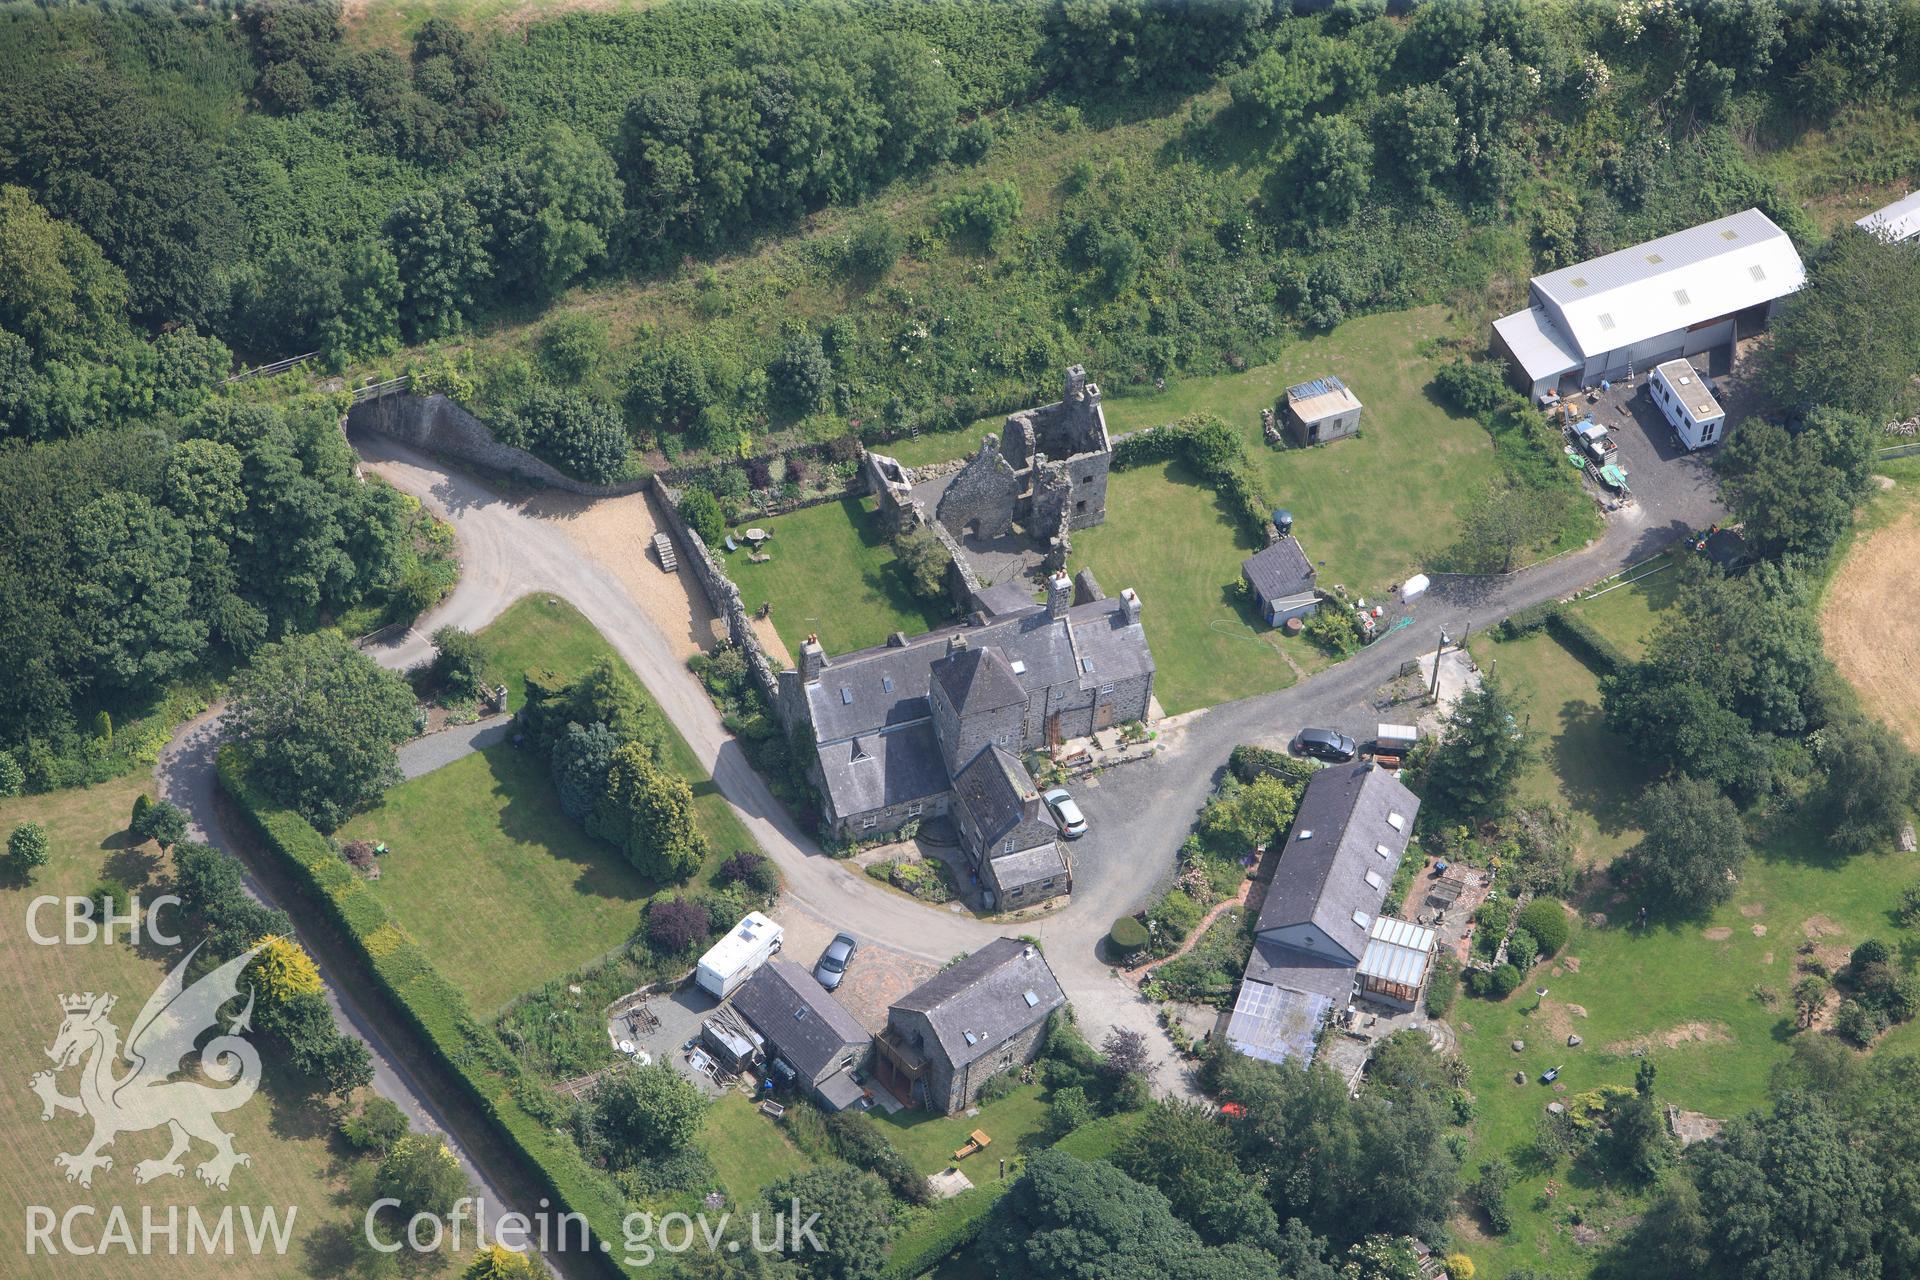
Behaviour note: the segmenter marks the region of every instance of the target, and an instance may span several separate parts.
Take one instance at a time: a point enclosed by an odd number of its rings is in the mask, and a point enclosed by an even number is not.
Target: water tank
[[[1291,533],[1294,521],[1291,512],[1286,509],[1275,509],[1273,513],[1273,522],[1280,535],[1285,536]]]

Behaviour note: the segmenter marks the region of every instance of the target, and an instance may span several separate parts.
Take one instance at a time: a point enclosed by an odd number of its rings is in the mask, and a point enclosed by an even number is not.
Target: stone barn
[[[1043,1047],[1048,1017],[1066,1004],[1065,995],[1036,945],[1002,936],[930,979],[890,1007],[886,1027],[876,1039],[875,1076],[903,1101],[951,1116],[976,1102],[983,1084],[995,1074],[1016,1070],[1034,1061]]]

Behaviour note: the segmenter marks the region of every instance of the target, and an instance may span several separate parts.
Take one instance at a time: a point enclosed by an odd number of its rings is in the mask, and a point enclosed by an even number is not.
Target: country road
[[[1482,628],[1527,605],[1564,596],[1657,552],[1681,532],[1723,517],[1709,474],[1696,458],[1661,461],[1662,484],[1648,486],[1653,499],[1610,517],[1606,535],[1583,550],[1499,579],[1442,579],[1415,608],[1417,624],[1389,636],[1354,657],[1291,688],[1194,713],[1162,736],[1165,750],[1148,762],[1123,766],[1080,795],[1093,832],[1075,846],[1076,884],[1071,903],[1056,913],[1013,927],[1037,937],[1089,1036],[1097,1041],[1112,1025],[1142,1031],[1153,1048],[1160,1091],[1193,1097],[1198,1091],[1158,1025],[1157,1008],[1112,974],[1097,952],[1112,920],[1143,905],[1172,875],[1175,853],[1233,745],[1244,742],[1284,743],[1299,726],[1328,725],[1359,734],[1372,726],[1371,695],[1406,661],[1431,648],[1438,633]],[[367,467],[453,525],[462,563],[460,582],[450,597],[403,635],[368,649],[382,664],[401,669],[430,657],[429,633],[443,624],[478,630],[522,596],[538,592],[561,597],[581,611],[638,674],[759,844],[780,866],[786,881],[782,909],[855,934],[870,952],[939,965],[1010,927],[912,903],[827,857],[775,799],[724,729],[717,712],[654,619],[638,605],[594,548],[561,518],[380,436],[356,432],[353,441]],[[214,843],[222,843],[210,769],[217,719],[210,715],[187,727],[159,764],[162,793],[184,806]],[[438,1129],[432,1101],[420,1095],[339,985],[329,981],[342,1023],[368,1039],[381,1070],[379,1088]]]

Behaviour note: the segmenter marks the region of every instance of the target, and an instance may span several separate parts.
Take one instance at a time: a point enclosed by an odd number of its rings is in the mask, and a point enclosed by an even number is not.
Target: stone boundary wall
[[[680,492],[656,480],[653,490],[661,516],[699,580],[713,610],[725,622],[729,641],[745,654],[749,671],[772,707],[778,707],[780,702],[776,670],[753,628],[738,588],[727,576],[701,536],[687,524],[678,510]]]
[[[445,396],[438,393],[423,397],[409,394],[383,396],[354,404],[347,415],[347,425],[373,431],[425,452],[468,462],[485,469],[576,494],[595,497],[621,496],[645,490],[652,481],[647,477],[611,484],[596,484],[575,479],[523,449],[500,443],[482,421]]]

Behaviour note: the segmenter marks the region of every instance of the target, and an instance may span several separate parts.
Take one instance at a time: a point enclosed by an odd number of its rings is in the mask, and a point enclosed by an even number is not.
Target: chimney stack
[[[1128,623],[1136,624],[1140,621],[1141,607],[1141,602],[1135,590],[1130,587],[1123,590],[1120,595],[1123,612]]]
[[[963,652],[968,648],[968,642],[965,634],[957,633],[948,638],[947,652],[949,656]]]
[[[817,682],[828,663],[824,648],[820,643],[817,634],[809,634],[801,647],[798,668],[803,684]]]
[[[1073,589],[1071,581],[1063,571],[1056,571],[1047,579],[1047,608],[1050,617],[1057,619],[1065,617],[1072,600]]]

